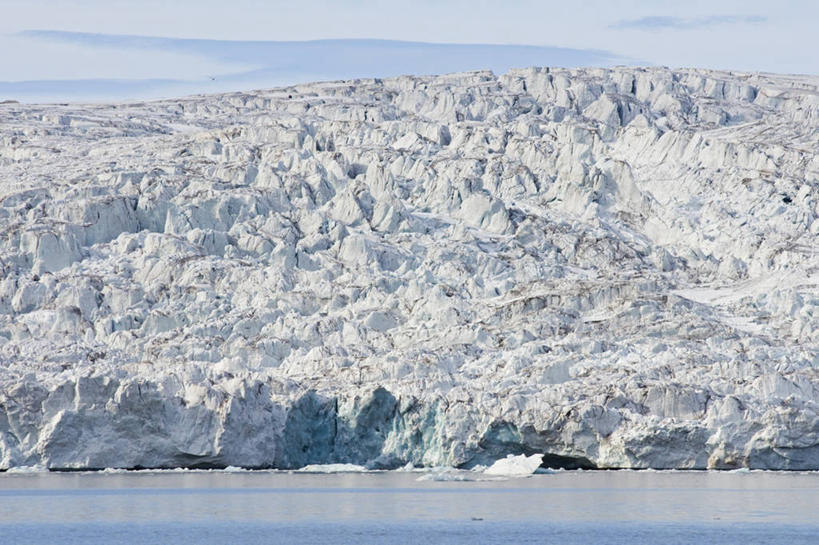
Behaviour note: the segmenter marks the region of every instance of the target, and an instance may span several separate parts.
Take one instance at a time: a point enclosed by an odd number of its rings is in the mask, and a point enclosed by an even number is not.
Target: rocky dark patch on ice
[[[141,103],[97,105],[4,105],[0,110],[0,469],[41,465],[56,469],[122,467],[300,467],[311,464],[355,464],[375,468],[488,465],[508,455],[544,454],[544,464],[567,467],[819,469],[819,82],[817,78],[655,68],[521,69],[499,76],[486,72],[310,84],[289,88]]]

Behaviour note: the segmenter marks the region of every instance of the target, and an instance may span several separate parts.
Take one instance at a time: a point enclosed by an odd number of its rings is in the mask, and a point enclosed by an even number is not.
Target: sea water
[[[627,471],[561,472],[516,478],[491,477],[471,472],[387,472],[330,474],[256,471],[151,471],[112,473],[41,473],[0,475],[0,544],[175,544],[382,543],[387,544],[432,543],[604,543],[629,545],[691,543],[757,544],[780,543],[791,545],[819,543],[819,473],[736,472],[645,472]]]

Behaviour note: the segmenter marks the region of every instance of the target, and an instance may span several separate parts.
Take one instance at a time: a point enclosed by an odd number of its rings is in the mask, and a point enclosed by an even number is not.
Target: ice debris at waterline
[[[497,77],[489,72],[313,84],[269,90],[124,105],[0,105],[0,468],[43,465],[50,468],[299,467],[314,464],[352,464],[373,468],[487,465],[509,454],[544,453],[544,467],[819,469],[817,398],[819,331],[819,78],[706,71],[628,68],[563,70],[520,69]]]
[[[311,464],[298,469],[299,472],[312,473],[356,473],[368,471],[366,467],[357,464],[341,463],[333,463],[329,464]]]
[[[515,456],[510,454],[506,458],[498,459],[489,467],[484,470],[484,473],[489,475],[520,476],[531,475],[541,466],[544,456],[541,454],[535,454],[530,456],[522,455]]]

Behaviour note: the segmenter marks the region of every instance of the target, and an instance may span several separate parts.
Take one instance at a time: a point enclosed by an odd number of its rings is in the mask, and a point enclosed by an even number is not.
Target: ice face
[[[140,103],[100,105],[0,105],[0,469],[42,465],[53,468],[355,465],[381,467],[489,464],[510,454],[544,453],[544,466],[573,467],[736,468],[818,469],[817,367],[819,363],[819,83],[816,78],[654,68],[531,69],[495,76],[489,72],[311,84],[291,88]]]

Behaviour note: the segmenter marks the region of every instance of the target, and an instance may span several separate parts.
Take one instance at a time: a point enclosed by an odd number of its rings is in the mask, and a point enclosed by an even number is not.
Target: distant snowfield
[[[628,64],[630,59],[602,50],[516,45],[452,44],[356,39],[304,41],[227,41],[98,34],[41,30],[31,30],[0,40],[6,50],[25,48],[39,59],[37,63],[24,62],[12,54],[0,60],[0,100],[17,100],[22,102],[105,101],[125,99],[146,99],[271,87],[325,80],[397,76],[407,74],[436,74],[485,69],[500,73],[516,67],[545,66],[583,67]]]

